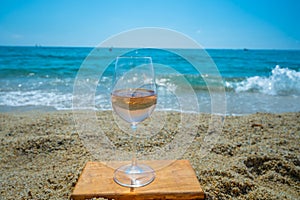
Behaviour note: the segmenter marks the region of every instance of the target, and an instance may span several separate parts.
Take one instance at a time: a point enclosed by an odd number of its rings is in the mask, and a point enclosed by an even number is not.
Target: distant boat
[[[249,51],[250,50],[246,48],[242,49],[245,51]]]

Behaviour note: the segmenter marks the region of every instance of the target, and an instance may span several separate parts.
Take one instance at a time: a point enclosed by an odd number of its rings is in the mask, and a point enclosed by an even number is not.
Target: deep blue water
[[[222,50],[208,49],[207,53],[215,64],[222,80],[221,84],[226,92],[226,114],[245,114],[257,112],[295,112],[300,111],[300,51],[292,50]],[[87,48],[42,47],[0,47],[0,112],[29,109],[49,109],[64,110],[72,109],[73,93],[74,85],[79,70],[87,57],[93,49]],[[211,95],[208,90],[208,83],[213,87],[214,82],[209,80],[215,80],[216,73],[211,74],[206,71],[207,65],[207,59],[203,59],[196,50],[175,50],[141,49],[127,52],[125,56],[151,56],[155,67],[157,85],[160,89],[158,109],[165,110],[184,110],[174,96],[176,91],[182,90],[180,94],[190,92],[187,88],[191,86],[199,102],[199,112],[211,112]],[[106,66],[104,60],[111,59],[112,51],[119,51],[116,49],[109,49],[105,51],[101,50],[97,56],[91,55],[87,58],[96,64],[83,68],[85,84],[90,80],[90,76],[95,76],[95,69],[103,68],[104,72],[97,83],[97,88],[95,92],[95,109],[110,109],[109,94],[114,66],[114,61]],[[181,55],[185,55],[203,65],[203,70],[198,70]],[[190,94],[184,94],[188,102]],[[219,81],[215,87],[220,87]]]

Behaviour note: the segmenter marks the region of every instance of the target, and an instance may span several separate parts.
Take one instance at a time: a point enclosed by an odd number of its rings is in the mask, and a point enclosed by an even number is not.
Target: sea
[[[244,49],[204,49],[213,64],[214,74],[196,67],[186,57],[196,60],[201,65],[201,57],[196,49],[175,50],[177,51],[148,48],[149,49],[128,50],[124,56],[147,56],[151,57],[155,67],[156,82],[158,90],[158,97],[157,110],[209,113],[218,112],[218,107],[223,107],[221,114],[232,115],[245,115],[260,112],[274,113],[293,112],[300,112],[300,50],[266,50]],[[27,47],[0,46],[0,112],[14,112],[38,110],[45,111],[66,110],[81,109],[111,110],[110,95],[113,80],[114,62],[111,52],[119,50],[110,48],[105,50],[101,49],[95,58],[90,55],[96,49],[89,47],[43,47],[39,46]],[[95,88],[90,91],[94,104],[84,105],[84,101],[74,107],[74,96],[80,84],[80,80],[85,80],[83,84],[88,88],[89,81],[93,81],[92,87],[96,84]],[[95,64],[86,68],[85,63],[91,58]],[[197,108],[190,109],[188,105],[196,105]],[[113,61],[107,64],[107,58]],[[204,63],[205,68],[211,67]],[[184,50],[183,54],[177,53]],[[100,78],[95,81],[95,76]]]

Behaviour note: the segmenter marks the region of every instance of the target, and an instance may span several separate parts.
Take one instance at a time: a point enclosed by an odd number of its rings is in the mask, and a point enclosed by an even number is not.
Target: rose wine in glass
[[[136,157],[136,136],[135,132],[138,124],[148,118],[155,108],[157,100],[157,96],[154,71],[151,57],[117,57],[115,65],[114,82],[114,86],[111,95],[111,101],[114,112],[121,118],[130,124],[133,132],[132,136],[133,150],[132,148],[133,154],[131,164],[122,166],[115,170],[114,175],[114,180],[119,184],[126,187],[142,187],[152,182],[155,177],[155,171],[149,166],[141,164],[138,164]]]

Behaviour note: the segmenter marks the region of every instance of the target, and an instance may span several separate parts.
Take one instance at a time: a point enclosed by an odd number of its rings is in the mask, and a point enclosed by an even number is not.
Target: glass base
[[[135,187],[133,188],[145,186],[151,183],[155,178],[155,173],[153,169],[149,166],[141,164],[137,165],[133,165],[129,164],[130,165],[124,165],[117,169],[114,173],[114,181],[120,185],[122,186],[129,187]]]

